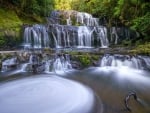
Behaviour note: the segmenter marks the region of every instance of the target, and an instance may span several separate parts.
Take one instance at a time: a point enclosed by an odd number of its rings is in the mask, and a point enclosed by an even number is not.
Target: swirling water
[[[46,74],[46,72],[41,72],[44,74],[33,74],[30,76],[28,78],[29,72],[20,72],[14,77],[10,77],[9,79],[14,79],[16,80],[6,82],[1,78],[2,81],[0,85],[0,109],[1,113],[34,113],[95,113],[122,113],[129,112],[125,108],[124,104],[124,100],[127,94],[132,91],[136,92],[138,99],[138,103],[131,98],[128,105],[132,108],[132,113],[150,113],[150,96],[149,98],[150,93],[149,88],[150,90],[150,81],[149,72],[146,67],[140,64],[146,61],[145,64],[149,67],[148,63],[149,59],[148,57],[131,57],[125,56],[125,57],[118,55],[112,56],[104,56],[100,62],[99,67],[92,67],[82,70],[78,71],[74,71],[70,73],[63,72],[64,76],[58,77],[63,73],[57,73],[57,71],[61,71],[65,69],[68,70],[70,69],[63,67],[66,58],[58,57],[53,61],[54,65],[56,63],[56,71]],[[23,74],[24,73],[23,77],[17,78]],[[52,65],[53,69],[55,67]],[[59,66],[62,68],[57,68]]]
[[[1,85],[0,88],[1,89],[0,94],[0,109],[1,113],[88,113],[92,112],[92,111],[94,104],[95,99],[92,90],[76,82],[58,77],[54,75],[52,76],[47,76],[42,75],[34,77],[30,77],[9,82]]]

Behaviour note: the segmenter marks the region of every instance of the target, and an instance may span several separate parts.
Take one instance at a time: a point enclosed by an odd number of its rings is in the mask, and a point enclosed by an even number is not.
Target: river
[[[149,92],[150,84],[150,80],[149,73],[148,69],[144,69],[143,64],[147,65],[142,61],[140,65],[139,58],[147,59],[144,61],[149,62],[149,57],[142,56],[129,58],[128,56],[120,55],[105,55],[101,60],[99,66],[95,67],[91,67],[80,70],[73,69],[70,60],[67,55],[64,56],[58,56],[51,60],[47,59],[46,61],[47,63],[43,65],[50,68],[45,68],[45,71],[35,73],[34,71],[28,69],[33,62],[29,58],[29,62],[12,69],[6,68],[7,70],[1,72],[0,81],[0,107],[1,113],[30,113],[80,113],[122,113],[129,112],[125,106],[125,99],[131,92],[135,92],[137,96],[137,100],[131,97],[128,104],[133,113],[146,113],[150,112],[150,90]],[[12,59],[4,63],[13,64],[9,62],[15,61]],[[30,58],[34,58],[31,54]]]

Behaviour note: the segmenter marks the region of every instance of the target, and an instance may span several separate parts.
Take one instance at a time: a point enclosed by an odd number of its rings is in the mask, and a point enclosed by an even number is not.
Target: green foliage
[[[22,20],[21,22],[18,16],[17,16],[15,12],[10,10],[4,9],[0,9],[0,29],[13,29],[18,30],[15,28],[20,28],[21,24],[22,26]]]
[[[0,38],[0,47],[3,47],[6,43],[6,41],[2,38]]]
[[[32,15],[48,16],[50,11],[52,11],[54,8],[54,2],[56,1],[52,0],[4,0],[6,1],[2,0],[0,6],[2,6],[8,8],[12,8],[12,5],[15,10],[19,9],[19,12],[17,13],[24,13]]]
[[[89,66],[91,63],[91,59],[89,55],[87,54],[88,55],[83,55],[79,56],[79,60],[84,67]]]
[[[73,0],[55,0],[55,9],[62,10],[70,10],[71,8],[71,1]]]
[[[107,26],[120,25],[124,25],[132,28],[133,29],[138,31],[146,40],[150,40],[149,36],[150,34],[150,15],[149,13],[150,9],[150,5],[149,1],[143,0],[73,0],[72,3],[72,9],[86,12],[91,13],[95,16],[100,18],[104,16],[107,21]]]
[[[147,14],[141,17],[138,17],[134,19],[133,18],[133,22],[132,20],[133,24],[132,28],[135,29],[140,32],[143,36],[147,37],[150,36],[150,12],[147,13]]]
[[[20,39],[20,33],[22,22],[16,14],[15,12],[7,9],[0,9],[0,47],[3,48],[7,48],[8,46],[13,47],[19,43]]]

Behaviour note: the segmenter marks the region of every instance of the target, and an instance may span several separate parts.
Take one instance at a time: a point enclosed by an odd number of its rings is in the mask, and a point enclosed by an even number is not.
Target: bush
[[[146,37],[150,36],[150,13],[148,12],[149,13],[145,13],[147,14],[141,17],[136,18],[132,21],[133,25],[132,24],[132,29],[134,29],[138,31],[145,37]]]

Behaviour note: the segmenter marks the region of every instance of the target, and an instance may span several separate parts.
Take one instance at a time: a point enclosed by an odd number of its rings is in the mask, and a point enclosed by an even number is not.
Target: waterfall
[[[94,42],[95,41],[100,42],[95,46],[100,47],[107,47],[109,46],[109,42],[107,38],[107,29],[103,26],[99,26],[99,19],[97,18],[95,18],[90,14],[82,12],[72,11],[53,11],[50,18],[55,20],[52,21],[54,21],[62,16],[64,18],[66,18],[66,25],[62,25],[54,24],[50,25],[52,30],[51,33],[54,37],[54,38],[56,42],[54,43],[59,45],[55,45],[56,48],[63,47],[63,48],[68,47],[86,48],[88,48],[95,47]],[[58,22],[53,22],[56,23]],[[57,30],[60,29],[62,30]]]
[[[90,14],[84,12],[70,11],[53,11],[50,16],[50,17],[47,18],[48,22],[49,23],[45,26],[46,25],[39,25],[27,26],[24,30],[24,47],[28,49],[33,48],[74,48],[72,47],[79,48],[83,48],[102,47],[108,47],[109,45],[109,43],[107,35],[107,31],[106,27],[102,26],[99,25],[99,19],[97,18],[95,18]],[[95,44],[96,42],[96,46]]]
[[[46,56],[46,58],[42,57],[41,59],[38,54],[31,54],[28,59],[28,61],[20,66],[20,71],[23,72],[37,72],[35,73],[39,72],[37,73],[42,72],[47,72],[45,73],[53,72],[58,73],[63,72],[63,73],[72,69],[71,61],[70,60],[70,56],[66,54],[67,55],[59,55],[48,57],[50,56]]]
[[[21,73],[22,72],[26,72],[27,70],[27,66],[28,68],[29,63],[24,63],[26,64],[22,64],[20,68]]]
[[[82,12],[78,12],[77,15],[76,19],[77,18],[76,22],[79,24],[81,24],[85,26],[99,26],[98,21],[98,19],[97,18],[93,18],[91,14],[86,13]]]
[[[123,66],[136,69],[150,69],[150,64],[149,66],[150,60],[150,58],[149,57],[141,56],[137,56],[121,55],[110,55],[106,54],[108,55],[103,56],[101,60],[100,61],[100,66],[103,67],[107,66],[116,67],[123,67]]]
[[[69,18],[66,19],[67,23],[67,25],[72,25],[71,19],[69,14]]]
[[[52,59],[48,59],[44,62],[46,62],[45,65],[45,72],[47,73],[51,72],[49,73],[53,72],[59,74],[65,73],[66,72],[70,70],[72,70],[72,66],[70,60],[70,56],[66,54],[67,55],[56,55],[54,59],[54,56]]]
[[[15,57],[7,59],[2,62],[2,70],[0,71],[4,72],[9,70],[13,68],[17,68],[16,67],[18,64],[17,58]]]
[[[63,55],[61,56],[56,56],[58,57],[54,60],[52,70],[57,73],[63,73],[61,72],[65,73],[63,72],[70,70],[68,69],[72,69],[72,64],[71,66],[69,55],[64,55],[66,56]]]
[[[25,31],[24,34],[24,44],[25,48],[30,48],[31,45],[33,48],[42,48],[42,47],[46,48],[50,47],[50,43],[49,36],[47,32],[47,28],[45,26],[41,25],[36,25],[32,26],[26,27],[24,31]]]
[[[78,33],[78,45],[76,46],[81,47],[92,47],[92,36],[93,30],[88,29],[88,27],[84,26],[80,27],[79,26]]]
[[[107,38],[106,39],[107,35],[107,29],[108,28],[104,27],[100,26],[102,27],[95,27],[95,30],[97,34],[97,42],[99,42],[98,45],[100,45],[101,44],[101,47],[104,48],[108,47],[109,46],[109,42]],[[99,44],[99,43],[100,43],[100,44]]]
[[[138,34],[134,31],[124,27],[117,27],[111,26],[113,27],[106,28],[104,21],[100,24],[99,18],[94,17],[90,14],[83,12],[79,12],[71,10],[66,11],[64,10],[60,11],[56,10],[58,11],[52,11],[49,17],[47,17],[47,24],[45,25],[37,25],[29,26],[24,29],[24,47],[28,49],[33,48],[59,48],[63,49],[68,48],[89,48],[96,47],[105,48],[109,47],[110,44],[118,44],[122,41],[124,40],[128,40],[133,37],[138,37]]]
[[[118,37],[119,39],[116,29],[116,27],[113,27],[109,30],[111,30],[111,42],[114,42],[114,44],[118,44]]]

